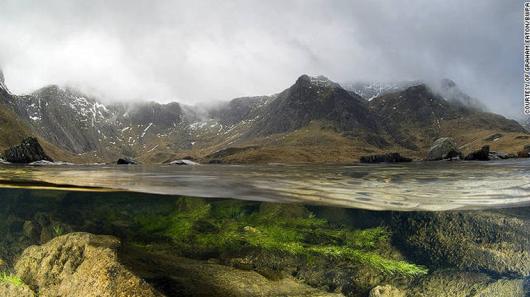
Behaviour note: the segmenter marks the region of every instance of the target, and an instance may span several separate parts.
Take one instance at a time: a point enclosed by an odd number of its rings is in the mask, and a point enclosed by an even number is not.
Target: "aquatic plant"
[[[300,205],[249,204],[245,202],[229,201],[207,203],[203,200],[181,198],[172,212],[168,214],[145,214],[137,217],[136,220],[141,232],[145,234],[162,236],[169,239],[184,252],[195,253],[202,251],[221,254],[226,253],[236,253],[250,250],[281,254],[308,259],[323,258],[331,261],[366,265],[386,274],[408,276],[422,275],[428,273],[426,268],[401,260],[397,260],[384,255],[390,246],[390,233],[386,228],[380,227],[358,230],[333,225],[309,212],[306,208]]]
[[[152,214],[141,215],[137,217],[137,221],[141,227],[142,231],[154,234],[160,234],[171,238],[176,241],[180,241],[185,239],[191,235],[194,224],[199,220],[207,216],[210,210],[210,204],[205,203],[198,199],[186,199],[182,198],[177,201],[177,210],[172,214],[167,216],[163,216]]]
[[[24,284],[23,280],[19,277],[13,274],[6,272],[1,272],[0,275],[0,283],[10,284],[19,287],[17,286],[21,286]]]
[[[64,235],[64,230],[62,226],[58,224],[52,227],[55,237],[57,237],[63,235]]]

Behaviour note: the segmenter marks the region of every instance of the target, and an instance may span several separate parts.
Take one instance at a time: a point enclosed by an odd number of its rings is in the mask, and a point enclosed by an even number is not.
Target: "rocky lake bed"
[[[432,212],[369,211],[361,209],[311,205],[153,195],[127,192],[103,192],[38,190],[32,189],[3,189],[0,216],[2,220],[0,247],[0,295],[7,296],[362,296],[527,296],[529,292],[530,260],[530,207],[500,209]]]

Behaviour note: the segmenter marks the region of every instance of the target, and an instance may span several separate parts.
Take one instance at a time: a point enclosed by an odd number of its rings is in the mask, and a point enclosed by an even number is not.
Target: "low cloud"
[[[312,0],[288,1],[103,1],[59,0],[45,1],[5,0],[0,3],[0,61],[10,89],[17,93],[26,93],[48,84],[70,84],[103,96],[108,100],[157,100],[163,102],[175,100],[189,104],[234,98],[239,96],[269,94],[280,91],[290,85],[302,73],[325,75],[336,81],[373,80],[381,81],[452,78],[465,91],[478,98],[492,110],[510,116],[519,116],[522,104],[521,91],[521,4],[516,1],[440,1],[405,0],[401,1],[316,1]]]

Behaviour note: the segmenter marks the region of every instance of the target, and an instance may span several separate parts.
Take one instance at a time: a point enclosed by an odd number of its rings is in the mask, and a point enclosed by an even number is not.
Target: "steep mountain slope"
[[[224,105],[210,110],[208,119],[192,124],[193,151],[175,155],[181,157],[186,155],[199,156],[209,155],[214,159],[220,156],[234,162],[338,162],[342,160],[353,161],[358,154],[378,152],[383,148],[389,148],[384,131],[378,123],[376,117],[369,112],[367,102],[358,96],[345,91],[341,86],[323,77],[310,77],[304,74],[289,88],[275,96],[241,98],[235,99]],[[222,150],[231,146],[239,149]]]
[[[29,95],[9,97],[8,103],[19,117],[32,127],[37,133],[50,142],[78,155],[88,155],[104,160],[111,159],[122,155],[137,156],[165,143],[169,149],[181,149],[189,146],[189,140],[181,135],[187,135],[186,131],[182,132],[182,109],[178,103],[172,103],[164,105],[152,102],[105,105],[97,100],[72,89],[55,86],[48,86]]]
[[[262,111],[264,106],[265,106],[276,98],[276,96],[259,96],[255,97],[245,97],[233,99],[227,104],[210,110],[209,115],[213,118],[218,119],[220,124],[227,126],[231,126],[246,121],[254,120]]]
[[[5,103],[5,98],[0,94],[0,154],[7,148],[17,144],[23,139],[31,135],[31,129],[23,122],[18,119],[17,115],[8,108]]]
[[[436,94],[442,97],[447,101],[451,103],[479,111],[487,111],[487,107],[477,99],[468,95],[453,81],[449,79],[443,79],[437,82],[426,83],[421,81],[411,81],[389,82],[384,83],[380,82],[351,82],[341,83],[341,86],[348,91],[358,94],[365,99],[369,101],[387,94],[401,92],[411,87],[424,84],[433,89]]]
[[[437,87],[440,95],[449,102],[466,107],[473,110],[480,111],[488,111],[487,107],[477,99],[470,96],[465,93],[459,88],[455,82],[449,79],[442,79]]]
[[[82,161],[71,153],[50,143],[33,130],[31,126],[17,115],[12,109],[11,103],[13,98],[6,85],[1,70],[0,73],[0,156],[8,148],[18,144],[25,138],[31,136],[37,136],[42,145],[51,157],[58,160]]]
[[[3,72],[0,68],[0,94],[6,95],[10,95],[11,94],[5,83],[5,80]]]
[[[388,83],[380,82],[345,82],[340,84],[344,89],[352,93],[357,94],[363,98],[368,101],[386,94],[401,91],[409,87],[421,84],[421,82],[417,81],[403,81],[401,82],[386,82]]]
[[[34,127],[38,133],[51,142],[61,146],[75,153],[80,153],[99,150],[101,146],[100,139],[109,136],[113,136],[115,133],[110,122],[111,114],[106,107],[95,100],[84,96],[70,89],[63,89],[56,86],[48,86],[26,96],[14,96],[11,101],[14,111]]]
[[[464,150],[471,150],[482,144],[491,144],[492,148],[512,152],[519,150],[530,137],[520,124],[498,115],[483,112],[442,96],[421,84],[388,93],[368,101],[324,77],[301,75],[292,86],[277,95],[239,98],[211,107],[193,107],[175,103],[161,104],[153,102],[116,103],[108,104],[73,89],[49,86],[25,96],[11,95],[3,82],[0,86],[0,99],[5,108],[0,109],[0,148],[14,144],[27,135],[39,136],[45,148],[54,159],[81,162],[109,162],[126,155],[147,163],[167,162],[177,158],[191,157],[205,161],[216,159],[237,163],[302,162],[347,163],[355,161],[361,155],[396,151],[413,158],[423,158],[433,140],[444,135],[454,137]],[[462,95],[449,83],[453,93]]]
[[[6,86],[2,70],[0,68],[0,154],[9,147],[17,144],[25,137],[31,136],[31,129],[22,121],[16,115],[8,106],[9,102],[11,99],[11,94]]]
[[[384,124],[385,128],[396,143],[412,150],[424,150],[428,148],[434,139],[444,136],[461,137],[460,142],[466,143],[473,140],[473,136],[485,131],[493,133],[497,132],[504,133],[527,133],[516,121],[507,119],[499,115],[479,111],[474,108],[468,108],[459,103],[451,102],[436,94],[425,85],[421,85],[410,87],[403,91],[387,94],[370,101],[370,110],[379,116],[380,121]]]
[[[530,116],[527,116],[527,117],[521,120],[520,122],[523,127],[528,131],[530,131]]]
[[[294,85],[281,93],[265,107],[250,130],[247,136],[265,136],[273,134],[291,132],[304,127],[313,121],[321,121],[327,123],[341,132],[347,132],[357,135],[381,132],[376,118],[369,113],[367,103],[360,97],[349,93],[337,84],[322,76],[318,77],[311,77],[304,75],[298,79]]]

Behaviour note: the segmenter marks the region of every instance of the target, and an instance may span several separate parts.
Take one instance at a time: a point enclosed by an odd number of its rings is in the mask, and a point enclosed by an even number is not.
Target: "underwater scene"
[[[416,191],[400,204],[386,204],[382,191],[378,199],[355,199],[353,194],[337,199],[315,201],[308,192],[299,192],[294,185],[287,192],[287,184],[302,184],[315,195],[319,189],[331,197],[338,197],[345,187],[360,190],[365,183],[384,183],[387,191],[397,191],[405,180],[411,188],[419,174],[406,165],[352,166],[336,170],[335,177],[309,179],[297,168],[298,178],[290,177],[288,168],[273,166],[263,172],[240,166],[219,166],[154,168],[106,166],[78,166],[66,170],[61,166],[4,166],[0,175],[0,296],[343,296],[530,296],[530,207],[527,200],[528,175],[523,166],[512,166],[511,174],[520,176],[496,189],[514,192],[511,200],[505,191],[506,201],[492,199],[486,204],[463,194],[452,199],[441,199],[459,187],[454,187],[445,192],[443,167],[456,165],[440,162],[440,176],[434,178],[426,172],[423,180],[431,179],[431,194],[421,198],[422,191]],[[480,171],[494,173],[498,167],[508,176],[510,165],[490,163],[474,169],[484,180],[493,179]],[[248,176],[244,187],[228,182],[235,171]],[[176,195],[181,191],[192,194],[195,187],[210,194],[201,196]],[[129,189],[117,189],[116,185],[124,186],[119,176],[130,178]],[[453,178],[454,183],[465,183],[464,173]],[[275,189],[274,172],[282,171]],[[324,169],[312,168],[322,175],[331,174]],[[93,184],[80,186],[88,176]],[[47,182],[45,176],[55,179],[57,185]],[[111,170],[114,178],[104,173]]]

